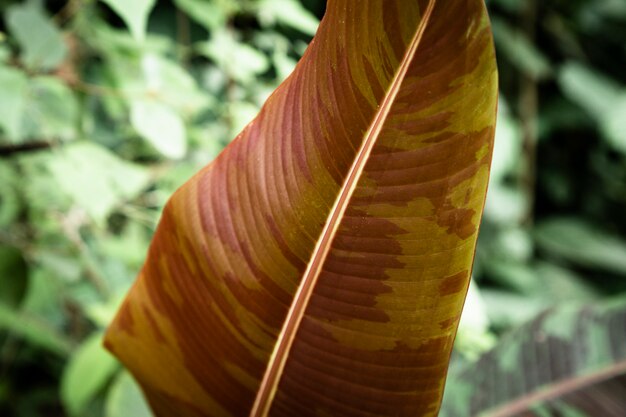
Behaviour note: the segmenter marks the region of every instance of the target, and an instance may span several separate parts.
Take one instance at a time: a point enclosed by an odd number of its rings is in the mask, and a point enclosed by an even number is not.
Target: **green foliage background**
[[[268,95],[288,75],[308,44],[324,11],[324,0],[68,0],[0,1],[0,33],[0,416],[75,416],[140,417],[149,415],[131,378],[100,346],[100,337],[142,263],[162,205],[177,187],[216,156],[255,114]],[[457,360],[467,362],[497,343],[499,336],[555,304],[592,303],[626,293],[626,36],[626,2],[622,0],[490,0],[501,78],[501,102],[493,174],[475,267],[476,286],[472,287],[457,344]]]

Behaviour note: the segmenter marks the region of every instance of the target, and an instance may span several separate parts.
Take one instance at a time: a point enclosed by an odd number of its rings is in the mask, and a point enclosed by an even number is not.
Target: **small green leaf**
[[[45,71],[55,69],[66,57],[68,50],[60,31],[45,13],[40,1],[31,0],[25,3],[11,6],[6,10],[6,20],[8,28],[17,41],[22,51],[21,59],[30,69]]]
[[[145,39],[147,27],[148,17],[155,4],[155,0],[134,0],[130,1],[122,0],[101,0],[119,15],[129,28],[136,41],[143,42]]]
[[[70,415],[75,416],[80,414],[94,398],[107,382],[118,368],[118,362],[102,347],[102,335],[99,331],[84,341],[71,358],[64,371],[61,381],[61,398]]]
[[[302,6],[301,2],[294,0],[262,0],[259,5],[259,18],[264,26],[272,25],[276,22],[286,25],[311,36],[315,35],[320,21],[310,12]]]
[[[110,390],[106,401],[105,410],[105,417],[152,417],[153,415],[140,389],[132,377],[128,372],[123,371],[115,380]]]
[[[493,19],[492,23],[494,34],[494,38],[499,49],[511,62],[527,75],[536,80],[542,80],[547,78],[551,75],[552,71],[551,65],[548,59],[528,38],[524,33],[514,29],[504,21],[499,19]]]
[[[29,85],[29,99],[27,109],[24,116],[26,129],[30,136],[68,140],[74,139],[77,134],[79,107],[75,96],[70,89],[56,78],[47,76],[31,79]]]
[[[626,91],[624,91],[614,103],[611,109],[606,113],[601,122],[601,129],[609,144],[616,150],[626,155]]]
[[[570,62],[563,65],[558,75],[558,82],[565,96],[585,110],[598,121],[613,109],[614,104],[619,96],[620,86],[613,81],[596,70],[574,62]]]
[[[499,102],[496,129],[496,139],[494,145],[494,153],[491,171],[491,176],[490,180],[492,183],[504,181],[505,177],[512,172],[519,162],[519,156],[522,149],[522,134],[520,125],[513,116],[505,99],[502,97]]]
[[[248,45],[238,42],[233,36],[226,31],[222,30],[213,34],[211,40],[207,42],[199,44],[198,49],[200,53],[212,59],[226,72],[233,78],[242,83],[248,83],[254,81],[256,76],[266,71],[269,66],[269,61],[266,55],[253,48]]]
[[[592,225],[574,218],[556,218],[539,223],[534,232],[538,246],[551,253],[578,265],[594,267],[602,270],[611,271],[619,274],[626,275],[626,242],[616,236],[611,235]]]
[[[175,4],[189,16],[201,25],[210,31],[212,31],[224,26],[229,17],[238,10],[239,6],[235,0],[223,0],[218,2],[214,1],[198,0],[175,0]]]
[[[22,119],[23,114],[26,108],[28,85],[28,80],[25,74],[18,70],[8,67],[0,66],[0,91],[2,91],[2,100],[0,100],[0,125],[8,139],[12,142],[16,142],[23,138]]]
[[[133,100],[131,103],[131,122],[136,131],[146,140],[152,144],[159,152],[168,157],[174,159],[178,159],[183,157],[187,150],[186,134],[185,127],[182,120],[178,114],[165,104],[152,100]]]
[[[186,69],[183,68],[177,63],[163,58],[154,54],[145,54],[141,60],[141,83],[142,93],[151,97],[158,97],[159,101],[166,104],[178,113],[182,115],[192,115],[209,105],[209,96],[201,92],[196,82]]]
[[[494,346],[495,342],[495,337],[489,330],[490,324],[485,305],[480,290],[474,281],[472,280],[469,287],[460,322],[455,343],[455,348],[469,358],[475,358],[480,354]]]
[[[485,216],[492,222],[505,226],[518,223],[522,220],[525,214],[525,207],[527,207],[527,196],[518,189],[506,184],[494,183],[490,183],[485,209]]]
[[[86,142],[78,142],[64,148],[59,154],[47,161],[47,166],[61,190],[71,197],[76,204],[81,207],[96,221],[103,221],[110,212],[125,199],[133,198],[146,186],[149,179],[149,175],[145,168],[120,159],[105,148],[95,144]]]
[[[623,134],[626,130],[626,88],[618,84],[611,79],[595,70],[576,63],[569,63],[564,65],[559,76],[559,81],[565,96],[588,112],[598,124],[601,132],[609,145],[617,151],[626,154],[626,138]]]

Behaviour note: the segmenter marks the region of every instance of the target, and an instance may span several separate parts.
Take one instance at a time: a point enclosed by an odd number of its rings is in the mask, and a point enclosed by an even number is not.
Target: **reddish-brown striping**
[[[402,20],[398,4],[394,1],[387,2],[382,9],[383,15],[384,33],[388,34],[395,54],[393,57],[395,62],[400,62],[405,54],[406,46],[413,35],[412,33],[403,34],[400,29]],[[424,7],[417,8],[414,4],[415,12],[419,13],[419,10],[424,10]],[[407,13],[407,11],[403,9],[402,13]]]
[[[155,340],[159,343],[163,344],[167,343],[167,341],[161,330],[159,326],[149,309],[142,305],[143,314],[147,319],[154,336]]]
[[[335,241],[347,242],[348,240],[352,240],[351,246],[357,239],[370,237],[379,239],[404,233],[404,229],[386,219],[367,215],[362,211],[362,207],[349,207],[343,220],[340,226],[340,233],[335,237]],[[388,239],[385,243],[385,248],[392,253],[400,254],[401,252],[398,243],[392,239]],[[361,199],[354,196],[351,202],[351,206],[357,206]],[[370,198],[370,203],[374,202],[374,198]],[[384,246],[379,243],[379,247]],[[354,246],[349,247],[354,250]]]
[[[128,334],[132,336],[134,333],[133,329],[134,327],[134,321],[130,305],[128,303],[124,303],[120,308],[117,313],[115,321],[115,325],[117,330]]]
[[[364,58],[362,60],[362,65],[365,70],[366,75],[369,85],[372,90],[374,97],[379,98],[384,96],[385,92],[385,86],[381,85],[381,81],[388,81],[386,80],[379,80],[376,74],[371,62]]]
[[[147,387],[144,387],[144,392],[146,395],[146,399],[155,413],[155,417],[206,417],[206,414],[199,408],[189,403],[176,398],[164,392]]]
[[[302,273],[306,267],[305,262],[295,254],[292,251],[286,242],[277,224],[276,219],[269,216],[265,216],[266,223],[271,231],[275,244],[278,246],[281,252],[290,262],[296,269]]]
[[[385,311],[375,303],[381,296],[392,297],[396,282],[427,299],[438,300],[443,296],[463,292],[467,285],[477,230],[477,214],[468,195],[485,195],[486,181],[476,178],[481,168],[488,164],[493,137],[493,127],[455,131],[454,118],[483,111],[495,114],[495,96],[489,101],[475,102],[460,90],[466,86],[457,80],[478,70],[480,55],[491,46],[489,34],[480,27],[485,8],[480,1],[439,1],[432,16],[433,25],[428,27],[407,78],[382,131],[336,236],[290,354],[271,413],[275,416],[330,414],[350,416],[415,416],[436,415],[453,337],[462,304],[458,303],[444,316],[415,313],[421,320],[431,320],[433,328],[446,331],[438,338],[412,332],[419,324],[407,317],[399,318],[396,311]],[[411,219],[432,223],[452,236],[445,244],[402,246],[398,243],[410,232],[399,224],[410,224]],[[433,255],[460,248],[467,253],[463,271],[450,270]],[[412,212],[411,203],[423,198],[432,204],[432,211],[421,217]],[[419,113],[443,102],[449,102],[444,111],[427,117]],[[389,206],[388,217],[368,211],[372,205]],[[411,268],[403,269],[403,260],[411,255],[420,261]],[[388,327],[376,327],[375,336],[366,330],[380,321],[384,317]],[[396,349],[373,349],[371,343],[383,346],[395,343]],[[483,158],[476,158],[486,146],[488,150]],[[410,311],[407,306],[397,306],[398,311]],[[462,244],[472,238],[470,247]],[[393,280],[388,274],[393,269]]]
[[[444,228],[449,233],[454,233],[462,239],[466,239],[469,238],[477,232],[478,225],[474,223],[474,218],[476,213],[473,209],[461,208],[455,208],[446,201],[443,205],[438,208],[437,216],[438,218],[438,224]]]
[[[466,291],[468,283],[469,276],[469,272],[470,271],[466,270],[442,279],[439,288],[439,293],[442,297]]]
[[[439,322],[440,327],[442,331],[449,331],[455,329],[460,319],[460,315],[458,315],[445,320]]]
[[[150,255],[156,259],[161,259],[167,262],[171,277],[165,277],[152,267],[151,263],[146,264],[146,276],[153,278],[146,282],[153,304],[160,306],[159,313],[168,317],[174,325],[176,340],[182,353],[184,365],[206,391],[212,394],[226,409],[237,409],[247,400],[250,404],[255,394],[227,373],[215,373],[226,363],[236,356],[238,365],[250,373],[260,375],[264,368],[264,364],[231,336],[231,331],[214,311],[218,309],[231,325],[237,326],[240,321],[235,306],[227,301],[218,286],[219,276],[208,271],[212,268],[208,262],[196,258],[194,264],[195,272],[191,270],[183,254],[171,249],[178,247],[179,242],[192,234],[179,224],[175,224],[171,211],[165,210],[156,238],[157,246],[153,245]],[[167,279],[175,286],[185,302],[181,306],[170,298],[164,284]]]
[[[296,340],[289,366],[270,415],[277,417],[297,416],[317,416],[319,412],[331,410],[335,415],[348,416],[368,416],[425,415],[436,412],[436,406],[431,403],[430,396],[437,395],[441,388],[438,377],[447,367],[447,351],[451,343],[450,336],[432,340],[415,350],[399,342],[395,348],[382,351],[358,351],[336,343],[332,335],[311,320],[305,319],[301,327],[302,337]],[[346,357],[356,354],[359,360],[346,361]],[[420,389],[416,389],[416,381],[422,381]]]
[[[246,416],[251,410],[286,317],[311,258],[321,252],[315,247],[342,187],[361,147],[370,125],[384,126],[378,135],[370,135],[374,148],[358,177],[353,195],[344,197],[349,206],[329,235],[330,246],[313,290],[293,345],[287,352],[270,416],[434,416],[437,412],[453,338],[469,276],[491,154],[496,100],[495,71],[490,33],[484,24],[485,10],[482,0],[331,0],[317,36],[292,76],[270,97],[259,115],[210,166],[204,169],[177,192],[164,211],[144,269],[110,329],[106,343],[138,378],[157,416],[200,417],[218,415]],[[435,5],[410,66],[392,106],[381,106],[408,48],[418,32],[422,16],[430,4]],[[151,366],[162,361],[170,380],[151,379]],[[138,351],[156,355],[144,363],[123,345],[129,339]],[[485,83],[482,93],[465,78]],[[193,405],[185,394],[194,391]]]

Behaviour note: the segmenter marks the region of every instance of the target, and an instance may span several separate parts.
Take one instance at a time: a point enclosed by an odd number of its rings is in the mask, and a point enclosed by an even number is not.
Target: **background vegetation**
[[[198,169],[210,162],[255,114],[268,95],[289,74],[314,33],[325,4],[324,0],[78,0],[22,1],[2,0],[0,28],[0,415],[21,417],[44,416],[140,417],[149,415],[131,378],[100,346],[101,334],[140,267],[162,207],[169,195]],[[457,344],[455,363],[469,363],[497,343],[500,337],[553,305],[591,304],[626,293],[626,35],[626,3],[622,0],[490,0],[501,74],[501,104],[492,179],[475,268],[476,285],[472,289]]]

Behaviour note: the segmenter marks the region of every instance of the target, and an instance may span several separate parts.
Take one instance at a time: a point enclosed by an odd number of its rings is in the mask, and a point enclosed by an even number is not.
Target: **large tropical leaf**
[[[386,416],[429,416],[437,414],[454,336],[467,289],[487,185],[494,133],[497,83],[493,44],[483,0],[331,0],[317,35],[294,72],[268,100],[258,116],[217,159],[178,190],[166,206],[144,267],[107,335],[106,344],[135,375],[158,416]]]
[[[505,336],[499,345],[472,364],[451,372],[442,410],[441,417],[527,417],[561,416],[583,417],[587,416],[626,417],[626,299],[620,299],[609,303],[592,306],[568,306],[544,313],[534,320]]]

